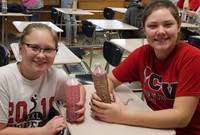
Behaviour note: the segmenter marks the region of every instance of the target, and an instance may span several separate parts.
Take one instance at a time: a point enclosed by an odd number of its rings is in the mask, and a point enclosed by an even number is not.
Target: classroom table
[[[193,24],[185,22],[181,22],[181,28],[199,28],[200,26]]]
[[[8,12],[5,14],[4,15],[1,11],[0,13],[1,18],[2,16],[2,44],[5,45],[3,44],[7,43],[7,28],[6,30],[7,26],[7,17],[22,17],[33,16],[30,14],[16,13],[12,13]],[[5,33],[6,31],[6,35]],[[6,41],[5,39],[6,37]]]
[[[103,13],[103,10],[97,10],[93,9],[95,10],[90,9],[87,9],[83,11],[87,11],[93,13]]]
[[[107,31],[111,31],[116,30],[116,31],[125,30],[138,30],[138,28],[134,26],[124,23],[118,20],[114,20],[100,19],[88,19],[86,20],[91,22],[98,27],[99,27]],[[108,40],[112,39],[110,37],[112,35],[109,35],[109,38]]]
[[[107,7],[113,10],[114,11],[119,12],[124,14],[125,12],[126,14],[127,8],[119,7]]]
[[[92,15],[94,14],[86,10],[78,9],[74,10],[70,8],[55,8],[56,10],[64,14],[74,15],[77,16],[88,15]]]
[[[42,23],[47,25],[52,28],[55,32],[62,32],[64,31],[51,22],[47,21],[14,21],[12,22],[13,24],[19,32],[23,32],[24,28],[28,25],[34,23]]]
[[[143,45],[148,43],[146,39],[145,37],[145,39],[143,38],[139,39],[111,39],[110,41],[115,44],[128,51],[129,52],[131,52],[137,48]]]
[[[119,30],[117,31],[122,30],[138,30],[138,28],[134,26],[124,23],[118,20],[114,20],[100,19],[87,19],[87,21],[89,21],[93,23],[95,25],[102,28],[102,29],[107,30]]]
[[[89,103],[91,99],[91,94],[95,91],[94,86],[95,85],[84,85],[86,89],[86,99],[85,108],[86,106],[85,118],[84,122],[77,124],[73,124],[67,123],[68,130],[68,134],[75,135],[134,135],[132,134],[139,135],[175,135],[175,131],[172,129],[162,129],[148,128],[135,126],[131,126],[120,124],[107,123],[99,120],[92,116],[91,114],[90,107]],[[128,88],[124,85],[122,85],[115,89],[117,95],[118,95],[129,110],[152,111],[141,99]],[[59,108],[61,114],[65,117],[66,111],[62,104],[58,104],[58,108]]]
[[[54,63],[54,64],[58,65],[59,64],[63,64],[76,63],[80,63],[81,61],[81,59],[79,58],[66,47],[63,43],[59,42],[58,47],[58,51],[55,58]],[[19,53],[19,44],[17,43],[12,43],[10,46],[17,61],[21,61],[21,55]]]
[[[73,22],[72,16],[82,16],[89,15],[93,15],[95,14],[91,12],[86,10],[79,9],[75,9],[75,10],[71,8],[55,8],[57,11],[63,13],[61,15],[61,19],[65,13],[66,14],[70,15],[70,22],[69,26],[73,26],[74,25]],[[63,26],[63,20],[62,18],[61,20],[61,23],[59,24],[57,25]],[[71,44],[71,39],[69,39],[69,44]],[[72,33],[71,28],[69,29],[70,33]],[[69,24],[64,24],[67,25]],[[76,23],[75,25],[77,25]]]

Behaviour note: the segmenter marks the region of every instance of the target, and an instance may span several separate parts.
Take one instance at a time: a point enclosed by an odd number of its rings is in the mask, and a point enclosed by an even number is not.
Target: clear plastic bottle
[[[111,103],[110,93],[109,92],[108,87],[107,72],[104,70],[99,62],[95,63],[95,68],[92,75],[93,76],[94,86],[96,90],[98,96],[101,98],[102,102],[109,103]]]
[[[3,14],[7,14],[7,1],[6,0],[2,0],[2,12]]]
[[[187,12],[188,8],[187,10],[187,7],[185,7],[182,12],[181,19],[181,21],[186,22],[187,22],[188,17]]]
[[[68,122],[72,122],[71,123],[76,121],[76,120],[79,116],[75,113],[79,108],[80,107],[76,106],[76,103],[80,101],[80,84],[75,77],[75,74],[70,74],[68,79],[66,83],[66,117]]]

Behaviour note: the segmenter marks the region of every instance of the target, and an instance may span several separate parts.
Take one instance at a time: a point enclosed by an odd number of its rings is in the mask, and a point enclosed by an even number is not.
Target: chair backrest
[[[113,66],[116,67],[121,61],[123,53],[123,49],[122,49],[113,43],[109,41],[105,41],[103,47],[103,56],[108,63]]]
[[[190,36],[188,39],[188,43],[191,45],[196,47],[200,49],[200,36]]]
[[[90,22],[85,20],[83,21],[82,22],[82,27],[81,25],[82,31],[84,34],[86,36],[90,38],[92,38],[94,34],[95,27],[94,24],[93,24]]]
[[[1,45],[0,46],[0,67],[8,64],[10,60],[8,59],[10,59],[10,55],[9,51],[5,46]]]
[[[105,19],[112,20],[114,17],[115,13],[111,8],[105,7],[103,13]]]
[[[58,12],[53,6],[51,9],[51,18],[54,24],[58,23]]]

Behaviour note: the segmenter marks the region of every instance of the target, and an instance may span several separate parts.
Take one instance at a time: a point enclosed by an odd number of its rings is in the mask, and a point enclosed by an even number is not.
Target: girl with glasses
[[[19,49],[22,59],[20,62],[10,64],[6,66],[0,68],[0,134],[9,135],[18,135],[16,134],[25,135],[54,135],[65,128],[66,128],[66,123],[64,117],[60,116],[56,116],[49,121],[47,119],[49,111],[52,106],[53,102],[59,100],[65,100],[65,95],[67,75],[63,70],[56,68],[52,66],[55,58],[58,46],[58,40],[57,35],[51,28],[44,24],[38,23],[34,23],[27,26],[21,34],[19,45]],[[80,109],[76,113],[81,117],[78,117],[76,122],[82,122],[84,119],[84,115],[85,109],[84,105],[85,99],[85,90],[83,86],[81,86],[80,91],[80,101],[76,104]]]

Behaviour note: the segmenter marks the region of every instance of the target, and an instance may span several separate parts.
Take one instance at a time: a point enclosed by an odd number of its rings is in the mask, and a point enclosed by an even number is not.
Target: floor
[[[106,63],[105,59],[103,57],[102,49],[100,48],[101,49],[97,48],[99,49],[95,49],[93,55],[91,69],[92,72],[94,69],[94,65],[96,62],[100,62],[103,67],[105,67]],[[8,35],[8,39],[7,48],[10,49],[10,48],[9,44],[11,43],[18,42],[19,38],[15,35]],[[77,40],[78,42],[73,46],[78,46],[82,45],[84,39],[84,35],[82,33],[78,33]],[[133,89],[137,89],[141,88],[140,83],[138,82],[134,82],[136,83],[130,83],[132,84],[127,83],[126,85],[130,88]],[[85,48],[86,53],[87,54],[83,56],[83,58],[87,63],[89,66],[90,55],[88,50],[86,49]],[[105,40],[104,36],[99,36],[97,39],[98,44],[103,44],[103,43]],[[13,55],[11,53],[11,62],[15,62],[15,59]],[[128,52],[124,51],[123,55],[126,56],[129,54]],[[141,99],[142,95],[141,93],[140,93],[136,93]],[[110,68],[109,72],[111,72],[113,68],[111,65]],[[60,67],[62,68],[61,64],[60,66],[57,67],[61,68]],[[113,36],[113,38],[118,38],[114,36]],[[64,39],[64,37],[61,38]]]

